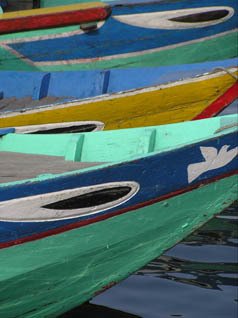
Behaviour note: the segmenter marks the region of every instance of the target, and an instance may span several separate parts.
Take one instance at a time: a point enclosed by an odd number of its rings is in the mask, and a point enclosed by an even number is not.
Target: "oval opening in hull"
[[[73,122],[55,123],[49,124],[31,125],[27,126],[15,127],[15,132],[17,133],[28,134],[50,134],[71,133],[82,133],[103,130],[104,126],[103,122],[97,121],[79,121],[77,122]]]
[[[192,23],[205,22],[217,20],[221,19],[225,17],[229,14],[229,11],[227,10],[215,10],[213,11],[203,12],[199,13],[191,14],[183,16],[175,17],[176,18],[171,18],[170,21],[180,22],[187,23]]]
[[[64,190],[27,197],[0,202],[0,221],[17,222],[45,222],[70,219],[84,216],[95,215],[103,211],[114,208],[130,200],[138,192],[140,187],[138,183],[134,181],[120,181],[116,182],[112,182]]]
[[[108,203],[113,201],[118,200],[127,195],[131,190],[131,188],[129,187],[123,186],[125,187],[120,186],[122,187],[117,187],[95,191],[63,200],[47,205],[41,207],[48,209],[61,210],[63,209],[66,210],[85,208],[88,208]]]

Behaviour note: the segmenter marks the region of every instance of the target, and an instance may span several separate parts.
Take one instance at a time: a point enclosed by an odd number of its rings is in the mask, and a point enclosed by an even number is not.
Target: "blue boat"
[[[237,198],[238,145],[237,140],[237,114],[209,119],[170,125],[92,133],[48,135],[30,134],[14,134],[10,129],[0,131],[0,258],[0,316],[5,318],[16,317],[27,318],[55,317],[89,299],[99,292],[123,279],[176,243],[207,221],[215,214],[220,212]]]
[[[236,39],[237,35],[237,2],[233,0],[225,0],[221,2],[217,0],[208,0],[150,1],[116,2],[112,2],[112,15],[105,21],[99,22],[96,30],[86,32],[77,26],[73,26],[50,29],[16,33],[12,35],[0,35],[0,58],[5,60],[4,64],[0,65],[0,69],[11,70],[39,70],[48,71],[57,70],[98,69],[143,66],[157,66],[192,63],[230,58],[235,57],[237,53]]]

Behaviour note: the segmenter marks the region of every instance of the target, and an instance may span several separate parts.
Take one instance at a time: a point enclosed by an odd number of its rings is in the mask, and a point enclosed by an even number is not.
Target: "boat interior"
[[[4,135],[4,128],[0,136],[0,183],[3,183],[38,177],[43,174],[54,174],[83,169],[93,166],[111,163],[121,162],[135,159],[159,152],[173,150],[181,146],[185,146],[195,142],[237,130],[237,115],[231,115],[222,117],[168,125],[110,131],[98,131],[90,133],[38,134],[9,133],[9,128]]]

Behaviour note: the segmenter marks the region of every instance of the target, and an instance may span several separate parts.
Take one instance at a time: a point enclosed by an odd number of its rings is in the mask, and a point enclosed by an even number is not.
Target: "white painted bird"
[[[238,147],[229,150],[227,149],[231,146],[227,145],[225,145],[218,151],[216,148],[212,147],[200,147],[201,152],[205,160],[201,162],[197,163],[191,164],[187,167],[188,178],[188,182],[190,183],[200,176],[202,174],[207,171],[208,171],[220,168],[226,165],[234,159],[238,154]]]

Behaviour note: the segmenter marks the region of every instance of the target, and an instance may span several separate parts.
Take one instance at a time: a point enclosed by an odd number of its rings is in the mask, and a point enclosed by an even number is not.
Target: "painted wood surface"
[[[131,179],[138,183],[141,188],[143,184],[154,182],[149,170],[148,171],[149,175],[144,179],[144,175],[134,176],[135,171],[128,169],[125,170],[125,174],[119,172],[124,161],[128,162],[132,157],[132,166],[138,161],[142,160],[143,164],[148,161],[152,163],[162,159],[163,165],[167,162],[174,168],[167,167],[165,172],[159,171],[168,174],[167,178],[161,177],[165,184],[156,195],[147,193],[149,200],[155,199],[168,193],[190,185],[194,178],[198,183],[206,179],[210,174],[211,178],[216,176],[216,172],[212,167],[216,162],[212,154],[213,161],[206,170],[206,177],[201,173],[192,178],[189,172],[191,169],[189,164],[203,162],[205,158],[209,162],[209,155],[205,156],[205,148],[214,150],[223,149],[223,146],[229,145],[229,149],[237,150],[235,134],[230,132],[231,136],[223,138],[231,138],[231,142],[227,142],[223,143],[218,136],[225,133],[226,135],[230,130],[237,130],[237,115],[230,116],[220,117],[201,121],[181,123],[172,125],[103,132],[99,132],[87,134],[37,135],[8,134],[1,139],[0,144],[0,150],[14,152],[63,157],[67,160],[87,162],[112,162],[103,166],[90,168],[91,172],[84,174],[80,183],[78,177],[80,171],[60,176],[46,176],[44,181],[41,182],[41,177],[30,182],[22,182],[8,185],[15,191],[9,191],[9,187],[3,185],[2,183],[0,188],[1,200],[5,202],[13,199],[35,195],[51,193],[81,186],[89,186],[94,179],[95,184],[112,182],[111,177],[115,178],[116,182],[122,181],[121,176],[125,181]],[[211,138],[219,139],[219,144],[208,143],[199,145],[196,151],[187,158],[188,163],[184,164],[185,160],[177,160],[182,166],[177,169],[177,161],[172,164],[169,158],[173,158],[173,152],[168,154],[168,158],[164,159],[164,153],[170,149],[175,149],[178,144],[188,145],[200,139],[204,140]],[[183,172],[180,177],[174,178],[174,173],[168,173],[169,169],[176,169]],[[228,161],[231,166],[231,172],[235,169],[237,162],[234,158],[232,153],[232,159]],[[183,150],[179,150],[177,154],[178,159],[180,151],[185,159],[188,146]],[[143,196],[135,201],[135,205],[141,203],[146,198]],[[119,151],[118,149],[122,139],[126,141]],[[219,168],[227,170],[227,163]],[[227,150],[223,152],[224,156],[231,153]],[[185,135],[183,129],[190,132]],[[122,162],[115,166],[111,164],[114,163]],[[0,206],[4,211],[4,203]],[[127,201],[126,206],[132,204]],[[39,182],[39,187],[34,188]],[[151,157],[154,153],[156,157]],[[158,180],[158,175],[154,177]],[[105,174],[103,171],[109,171]],[[97,182],[97,174],[99,178]]]
[[[108,95],[71,103],[67,103],[46,107],[7,114],[7,112],[0,117],[0,127],[18,126],[59,122],[76,121],[98,121],[104,124],[104,129],[117,129],[170,123],[193,119],[200,114],[219,98],[222,101],[216,109],[216,114],[227,106],[227,99],[222,97],[225,92],[237,81],[231,75],[219,70],[213,74],[208,74],[195,78],[147,88],[134,90],[128,92]],[[234,95],[231,100],[235,99]]]
[[[30,97],[33,100],[40,100],[47,97],[56,98],[61,98],[62,101],[68,101],[78,99],[92,98],[100,95],[117,93],[135,89],[143,88],[177,81],[197,77],[210,72],[228,68],[237,67],[238,63],[238,57],[233,59],[181,65],[156,67],[116,69],[85,71],[42,72],[4,71],[0,72],[0,83],[2,98],[2,102],[0,102],[0,114],[6,112],[14,110],[13,104],[9,100],[9,106],[4,108],[4,99],[14,98],[21,99]],[[32,108],[28,100],[22,104],[22,109],[27,108]],[[54,103],[59,103],[59,99]]]
[[[15,131],[15,129],[13,128],[6,128],[4,129],[0,129],[0,137],[6,134],[10,133],[14,133]]]
[[[237,115],[223,117],[151,128],[83,134],[85,155],[89,156],[87,160],[102,156],[101,146],[103,148],[105,161],[112,159],[113,163],[57,176],[44,176],[31,180],[16,183],[0,184],[0,218],[0,240],[1,252],[0,301],[5,304],[0,306],[0,314],[4,317],[54,317],[82,303],[107,286],[111,286],[159,255],[234,201],[237,197],[237,126]],[[59,207],[53,206],[55,198],[60,205],[59,192],[69,198],[70,193],[75,194],[80,188],[83,190],[113,183],[122,184],[133,188],[136,184],[135,191],[129,195],[128,200],[123,200],[116,206],[101,211],[99,207],[91,213],[64,220],[58,212],[58,220],[23,220],[19,223],[20,210],[28,200],[36,203],[32,206],[39,218],[41,210],[53,216]],[[57,152],[52,149],[52,139],[70,140],[70,135],[48,137],[29,135],[9,134],[2,137],[0,141],[0,150],[5,152],[9,148],[13,151],[30,152]],[[54,142],[58,148],[63,148],[62,143]],[[11,220],[4,220],[4,216],[11,216]],[[65,214],[77,212],[72,209]],[[129,149],[135,151],[128,156]],[[144,154],[137,152],[144,148]],[[37,147],[36,139],[41,140]],[[121,145],[123,134],[125,142]],[[196,207],[190,203],[196,201]],[[28,137],[31,141],[26,143]]]
[[[40,7],[44,8],[57,6],[64,5],[65,3],[65,1],[61,0],[41,0],[40,3]],[[67,0],[67,4],[84,3],[89,3],[94,1],[92,0]],[[113,2],[115,3],[119,1],[117,0],[104,0],[101,2],[113,4]],[[124,1],[122,0],[121,3],[127,3],[134,2],[129,0]],[[146,2],[146,0],[143,1]]]
[[[237,103],[238,95],[238,84],[236,81],[222,96],[217,99],[211,104],[202,112],[197,116],[193,119],[199,119],[208,118],[216,115],[222,111],[223,110],[225,110],[225,108],[233,103]],[[222,106],[223,109],[221,109],[221,104]],[[236,111],[237,110],[234,110],[234,114]]]
[[[177,2],[171,1],[133,4],[127,5],[112,6],[112,16],[104,23],[98,24],[98,29],[94,31],[85,33],[76,26],[48,29],[40,31],[22,32],[12,35],[1,35],[0,40],[0,59],[5,62],[0,65],[1,70],[58,70],[119,68],[123,67],[173,65],[215,60],[235,57],[237,53],[237,32],[236,17],[237,3],[233,0],[224,0],[221,7],[219,0],[193,1],[184,0]],[[163,25],[151,27],[148,23],[153,20],[146,17],[153,15],[156,22],[158,14],[163,16],[164,21]],[[166,23],[170,23],[170,29],[165,27]],[[136,21],[141,21],[139,26],[135,25]],[[176,12],[176,16],[170,12]]]
[[[95,290],[102,290],[120,281],[152,259],[156,257],[200,226],[214,215],[222,210],[233,201],[236,195],[236,177],[230,177],[182,195],[133,212],[103,221],[92,225],[32,242],[1,250],[1,262],[0,267],[2,274],[0,283],[1,291],[0,298],[4,303],[0,310],[1,315],[7,318],[14,316],[25,317],[35,317],[55,317],[89,299],[95,294]],[[196,200],[198,208],[192,210],[190,204]],[[154,222],[159,218],[161,222]],[[120,227],[124,231],[118,231]],[[164,230],[170,228],[170,232]]]
[[[77,25],[84,24],[91,22],[96,22],[104,20],[109,16],[110,12],[110,8],[99,2],[94,2],[90,4],[78,4],[68,5],[50,8],[43,8],[30,10],[26,10],[7,13],[2,14],[0,17],[0,34],[17,32],[31,30],[40,29],[44,29],[62,26],[72,25],[79,24]]]

